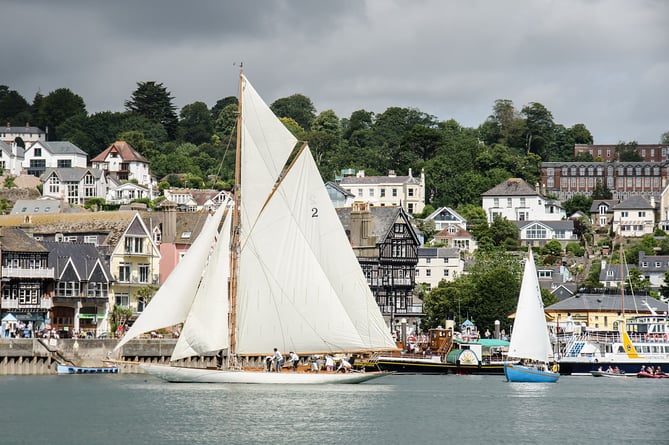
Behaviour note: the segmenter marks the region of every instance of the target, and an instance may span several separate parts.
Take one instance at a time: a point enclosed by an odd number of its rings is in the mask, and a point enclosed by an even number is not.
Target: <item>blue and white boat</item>
[[[115,366],[89,367],[84,367],[69,365],[57,364],[57,374],[102,374],[117,373],[119,372],[119,368]]]
[[[556,364],[553,370],[549,370],[549,359],[552,352],[552,348],[545,316],[534,258],[531,249],[529,249],[525,265],[513,329],[509,346],[508,359],[504,366],[504,370],[507,381],[512,382],[529,382],[550,383],[557,382],[559,375]]]

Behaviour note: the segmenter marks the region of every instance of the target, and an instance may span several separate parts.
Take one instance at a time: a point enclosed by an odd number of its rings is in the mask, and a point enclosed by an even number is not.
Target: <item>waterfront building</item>
[[[59,199],[72,205],[84,205],[90,198],[105,198],[107,191],[107,179],[103,170],[87,167],[70,167],[68,168],[47,168],[40,178],[43,184],[43,196],[50,198]]]
[[[20,320],[32,322],[35,331],[48,322],[48,312],[52,304],[47,292],[47,285],[54,281],[54,268],[49,265],[48,249],[17,227],[0,227],[0,254],[2,267],[1,283],[0,317],[11,313]]]
[[[148,187],[152,187],[152,178],[149,171],[149,161],[133,148],[131,145],[124,141],[116,141],[103,151],[91,160],[92,167],[97,169],[104,170],[107,175],[114,176],[120,181],[126,181],[135,180],[139,184]]]
[[[385,319],[393,332],[399,327],[397,321],[411,317],[416,324],[423,315],[421,302],[414,294],[416,267],[418,263],[418,255],[419,239],[410,217],[402,207],[375,207],[366,202],[356,201],[352,207],[337,208],[338,215],[346,232],[371,289]]]
[[[22,171],[22,164],[24,159],[25,153],[24,149],[15,142],[7,143],[0,140],[0,175],[8,174],[14,176],[19,176]]]

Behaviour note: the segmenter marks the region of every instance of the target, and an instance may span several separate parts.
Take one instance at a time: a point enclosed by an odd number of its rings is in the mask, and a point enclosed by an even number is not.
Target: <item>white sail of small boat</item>
[[[225,349],[229,356],[266,356],[275,348],[300,354],[372,352],[394,350],[395,345],[325,188],[316,164],[306,143],[295,151],[297,140],[268,107],[244,76],[240,73],[240,105],[236,184],[234,207],[226,217],[222,229],[218,230],[223,214],[222,208],[208,221],[202,233],[116,348],[144,332],[183,323],[183,328],[171,360]],[[244,372],[237,370],[210,370],[151,365],[143,367],[149,372],[171,381],[274,383],[355,383],[377,377],[377,373],[359,373],[343,374],[319,373],[309,374]]]
[[[537,382],[556,382],[560,374],[548,370],[549,359],[552,355],[552,348],[545,316],[536,267],[531,249],[529,249],[528,256],[525,262],[524,270],[514,323],[510,341],[508,355],[509,363],[505,364],[505,374],[508,381]],[[512,363],[513,360],[520,361],[520,364]]]

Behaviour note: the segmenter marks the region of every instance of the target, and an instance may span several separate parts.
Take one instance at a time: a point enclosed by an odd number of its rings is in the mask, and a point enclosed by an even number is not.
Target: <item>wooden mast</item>
[[[236,344],[237,284],[238,259],[239,255],[239,233],[240,211],[241,189],[241,153],[242,131],[242,103],[243,81],[243,64],[240,64],[239,83],[238,115],[236,129],[236,148],[235,171],[234,204],[233,211],[230,267],[229,294],[229,318],[228,322],[229,330],[229,336],[228,359],[235,356],[236,350]]]

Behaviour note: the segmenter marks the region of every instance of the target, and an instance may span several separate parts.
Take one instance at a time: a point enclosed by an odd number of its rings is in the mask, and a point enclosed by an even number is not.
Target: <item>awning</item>
[[[12,313],[16,318],[18,321],[22,321],[26,322],[30,321],[37,322],[44,322],[44,317],[42,314],[31,312],[12,312]]]

